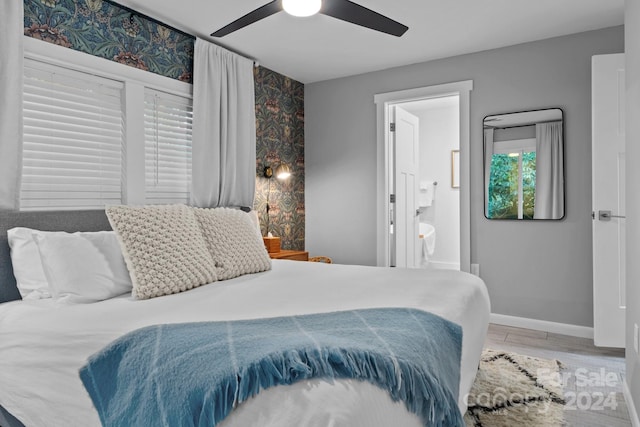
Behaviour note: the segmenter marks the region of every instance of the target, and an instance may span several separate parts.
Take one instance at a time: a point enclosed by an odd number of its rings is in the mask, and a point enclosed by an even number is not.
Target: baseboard
[[[632,396],[627,382],[625,377],[623,381],[623,393],[628,410],[630,419],[633,427],[640,427],[640,420],[638,416]]]
[[[571,336],[593,339],[594,335],[593,328],[589,327],[547,321],[499,314],[491,313],[490,318],[490,322],[496,324],[515,327],[554,333]]]

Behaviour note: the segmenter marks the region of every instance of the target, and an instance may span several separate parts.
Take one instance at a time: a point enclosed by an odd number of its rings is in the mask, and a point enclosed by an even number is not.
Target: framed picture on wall
[[[459,174],[460,154],[459,150],[451,150],[451,188],[460,188]]]

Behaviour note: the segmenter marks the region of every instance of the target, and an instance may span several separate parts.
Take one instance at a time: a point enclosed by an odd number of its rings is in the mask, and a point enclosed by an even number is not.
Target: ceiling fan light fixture
[[[285,11],[292,16],[303,17],[311,16],[319,12],[322,5],[322,0],[282,0],[282,6]]]

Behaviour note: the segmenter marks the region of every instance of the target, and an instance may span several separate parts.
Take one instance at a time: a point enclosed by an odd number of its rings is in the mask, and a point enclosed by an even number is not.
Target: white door
[[[397,106],[393,108],[392,119],[396,130],[392,132],[394,145],[395,207],[394,231],[395,243],[391,246],[395,248],[395,267],[416,267],[419,254],[419,239],[417,211],[419,148],[419,121],[417,117]]]
[[[611,55],[597,55],[592,58],[592,180],[593,220],[593,270],[594,292],[594,342],[596,346],[617,347],[625,347],[625,147],[625,102],[624,53]]]

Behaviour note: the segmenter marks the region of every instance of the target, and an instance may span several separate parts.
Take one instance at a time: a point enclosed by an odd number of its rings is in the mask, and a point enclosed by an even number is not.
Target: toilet
[[[429,258],[433,255],[435,248],[436,238],[436,234],[434,226],[430,224],[421,222],[419,225],[419,235],[421,243],[421,248],[420,267],[425,268],[429,267]]]

